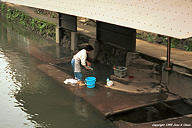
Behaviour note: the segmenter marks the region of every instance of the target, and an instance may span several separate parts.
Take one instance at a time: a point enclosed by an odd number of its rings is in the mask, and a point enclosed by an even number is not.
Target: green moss
[[[17,9],[6,6],[6,4],[2,3],[0,3],[0,12],[1,16],[3,16],[8,20],[11,22],[16,23],[22,26],[39,34],[43,36],[43,37],[47,37],[52,39],[54,40],[56,39],[56,35],[55,28],[56,30],[56,25],[50,22],[49,22],[35,18],[29,16],[18,10]]]

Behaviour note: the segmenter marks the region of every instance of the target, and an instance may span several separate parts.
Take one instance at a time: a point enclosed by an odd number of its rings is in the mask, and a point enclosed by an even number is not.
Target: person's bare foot
[[[85,83],[82,81],[78,81],[79,86],[85,86]]]

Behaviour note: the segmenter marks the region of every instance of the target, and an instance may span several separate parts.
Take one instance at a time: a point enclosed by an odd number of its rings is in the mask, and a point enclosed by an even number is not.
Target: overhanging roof
[[[192,0],[1,0],[3,1],[17,4],[27,6],[44,9],[72,15],[84,17],[113,24],[145,31],[159,34],[176,38],[182,39],[192,37]]]

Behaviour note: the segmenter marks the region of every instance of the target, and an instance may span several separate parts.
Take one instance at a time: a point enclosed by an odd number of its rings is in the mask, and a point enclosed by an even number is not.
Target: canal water
[[[97,112],[88,104],[82,99],[74,95],[67,89],[63,88],[55,81],[51,79],[43,73],[39,71],[36,67],[37,65],[42,63],[41,61],[35,58],[29,54],[29,46],[39,45],[47,47],[52,45],[53,42],[46,40],[39,36],[12,23],[8,22],[0,16],[0,115],[0,127],[3,128],[112,128],[114,127],[111,122],[107,120]]]

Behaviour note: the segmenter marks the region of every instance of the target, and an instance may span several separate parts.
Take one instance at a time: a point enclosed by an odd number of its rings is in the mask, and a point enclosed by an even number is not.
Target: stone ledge
[[[130,93],[139,94],[146,94],[150,93],[148,94],[155,93],[160,93],[161,89],[162,88],[158,86],[154,88],[153,88],[149,85],[145,85],[141,86],[137,85],[139,86],[130,84],[129,85],[125,85],[116,81],[113,81],[114,85],[113,86],[109,86],[105,85],[106,88],[108,88],[112,89],[126,92]]]

